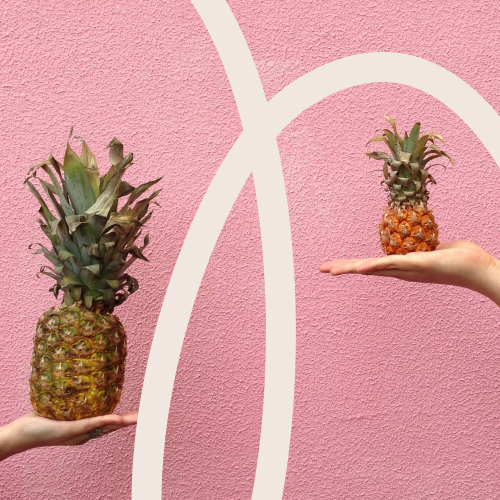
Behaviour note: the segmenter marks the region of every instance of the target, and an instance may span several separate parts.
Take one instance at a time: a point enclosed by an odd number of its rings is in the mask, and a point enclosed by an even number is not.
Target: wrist
[[[18,419],[0,428],[0,461],[1,461],[13,455],[20,453],[29,449],[32,447],[27,441],[25,436],[24,427],[19,425],[20,419]]]
[[[21,451],[17,449],[15,437],[13,430],[12,422],[0,428],[0,461],[1,461]]]
[[[484,279],[478,286],[477,291],[487,297],[500,306],[500,261],[491,256],[491,262],[484,274]]]

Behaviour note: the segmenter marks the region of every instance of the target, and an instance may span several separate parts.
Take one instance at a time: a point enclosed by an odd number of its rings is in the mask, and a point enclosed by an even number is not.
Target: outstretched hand
[[[88,432],[98,429],[105,435],[127,426],[137,424],[138,411],[119,414],[114,414],[72,421],[60,421],[48,419],[31,413],[17,419],[4,427],[0,428],[0,460],[31,448],[47,446],[68,446],[81,445],[90,440]]]
[[[326,262],[320,266],[319,271],[336,276],[343,274],[359,274],[391,277],[407,281],[443,284],[459,286],[474,290],[487,296],[500,305],[500,262],[475,244],[468,241],[456,241],[440,244],[434,252],[413,252],[406,255],[395,255],[376,258],[341,260]]]

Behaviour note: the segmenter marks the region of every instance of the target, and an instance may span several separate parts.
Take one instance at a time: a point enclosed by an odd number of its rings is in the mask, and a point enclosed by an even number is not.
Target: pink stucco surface
[[[365,143],[383,123],[383,114],[392,115],[404,130],[420,119],[424,128],[442,133],[456,166],[434,173],[439,184],[432,189],[431,204],[440,225],[441,240],[471,239],[499,258],[500,170],[470,129],[452,111],[422,92],[395,84],[370,84],[333,95],[301,114],[278,137],[287,190],[294,249],[297,304],[297,365],[293,426],[284,498],[288,500],[367,499],[500,499],[500,313],[493,303],[467,290],[400,282],[382,278],[320,275],[316,268],[328,258],[378,256],[377,227],[385,201],[376,162],[364,157]],[[90,144],[102,166],[107,165],[105,145],[116,135],[136,158],[127,179],[133,183],[163,175],[163,191],[148,228],[152,239],[147,254],[151,262],[134,266],[142,289],[117,311],[129,334],[129,353],[121,411],[137,408],[154,328],[171,272],[196,210],[217,169],[242,129],[229,84],[211,39],[189,0],[169,2],[96,1],[52,2],[8,0],[1,3],[0,62],[0,142],[3,216],[0,220],[0,425],[30,411],[27,382],[35,322],[52,303],[49,278],[34,278],[43,260],[29,252],[28,244],[43,240],[36,222],[36,202],[22,185],[28,166],[46,158],[49,151],[61,158],[70,126]],[[178,369],[165,443],[164,499],[250,499],[257,460],[264,383],[265,323],[262,254],[254,186],[250,177],[233,208],[210,261],[192,313]],[[302,74],[340,57],[371,51],[393,51],[423,57],[457,74],[500,111],[500,8],[496,0],[438,2],[431,4],[407,0],[401,2],[294,0],[230,0],[231,7],[249,45],[268,99]],[[0,463],[0,500],[118,500],[130,498],[134,429],[129,428],[82,447],[35,449]],[[406,68],[387,68],[388,72],[413,71]]]

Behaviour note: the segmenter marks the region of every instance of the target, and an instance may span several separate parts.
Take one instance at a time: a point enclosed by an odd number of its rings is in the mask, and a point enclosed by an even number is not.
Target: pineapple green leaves
[[[89,178],[81,159],[71,148],[68,140],[64,161],[64,178],[67,188],[69,199],[74,210],[75,215],[84,214],[87,208],[95,204],[96,198],[92,189]]]
[[[25,183],[40,205],[39,213],[41,217],[38,221],[42,230],[51,242],[52,248],[39,244],[35,253],[44,255],[53,267],[43,266],[39,272],[58,281],[51,289],[56,297],[61,290],[67,306],[79,301],[88,308],[112,313],[114,307],[124,302],[130,294],[138,289],[138,281],[125,272],[136,259],[147,260],[143,252],[149,241],[149,235],[145,236],[141,243],[137,244],[144,225],[153,214],[149,208],[161,190],[155,191],[147,197],[140,198],[150,188],[162,179],[156,179],[135,187],[122,180],[125,170],[131,166],[133,158],[132,152],[123,157],[123,145],[115,137],[108,146],[111,166],[106,175],[100,175],[95,157],[84,140],[77,136],[82,145],[80,157],[70,146],[71,132],[62,165],[50,155],[47,161],[31,167]]]
[[[433,132],[427,132],[419,138],[421,123],[417,122],[413,127],[408,137],[407,133],[403,139],[397,132],[395,121],[386,115],[384,118],[388,121],[392,128],[392,131],[388,129],[382,129],[378,131],[383,133],[374,137],[368,141],[367,145],[372,142],[384,142],[390,150],[391,156],[386,153],[378,151],[375,151],[365,154],[371,158],[395,162],[402,161],[408,163],[421,163],[424,167],[431,161],[439,157],[444,156],[454,163],[451,157],[445,152],[440,149],[435,143],[436,139],[444,143],[444,139],[440,135]]]
[[[395,122],[392,118],[385,116],[392,129],[383,129],[376,131],[380,133],[368,141],[367,145],[373,142],[383,142],[389,150],[390,154],[382,151],[374,151],[366,153],[367,157],[384,161],[383,170],[385,188],[389,193],[391,203],[397,206],[401,204],[409,203],[414,206],[427,202],[428,194],[426,187],[429,183],[436,184],[428,169],[437,164],[429,164],[434,160],[445,156],[453,164],[453,159],[436,145],[436,141],[445,142],[440,135],[433,132],[428,132],[420,136],[421,122],[416,122],[409,134],[405,132],[404,137],[399,136]]]

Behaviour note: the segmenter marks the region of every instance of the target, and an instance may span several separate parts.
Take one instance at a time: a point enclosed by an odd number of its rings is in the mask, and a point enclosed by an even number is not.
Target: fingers
[[[416,269],[416,259],[411,255],[396,255],[388,256],[376,259],[368,259],[358,265],[357,272],[361,274],[372,274],[392,276],[391,271],[411,271]],[[390,273],[388,274],[381,274],[382,271]]]
[[[121,424],[109,424],[99,428],[104,434],[108,434],[117,430],[131,425],[135,425],[137,422],[138,412],[129,412],[121,414],[122,420]]]
[[[432,252],[416,252],[405,255],[394,255],[377,258],[354,259],[330,261],[323,264],[319,267],[320,272],[327,272],[334,276],[345,274],[351,274],[376,275],[398,277],[393,271],[416,272],[431,264],[435,258]]]
[[[60,424],[65,426],[67,435],[77,436],[86,435],[86,433],[90,431],[108,424],[120,424],[123,418],[118,415],[107,415],[73,421],[60,422],[62,423]]]
[[[319,271],[325,273],[329,273],[331,268],[331,267],[334,263],[333,261],[329,261],[329,262],[324,263],[319,267]]]
[[[127,412],[120,414],[110,414],[81,420],[75,422],[80,422],[81,430],[83,432],[87,432],[97,428],[101,428],[105,426],[119,426],[116,428],[137,424],[138,412]]]
[[[121,429],[126,426],[120,425],[107,425],[100,428],[101,432],[106,435],[111,433],[117,430]]]
[[[354,259],[346,260],[341,260],[326,262],[319,267],[320,272],[327,272],[334,276],[345,274],[371,274],[377,271],[388,270],[407,270],[413,267],[407,256],[396,255],[377,258]]]
[[[113,414],[101,416],[69,422],[61,422],[61,424],[69,424],[71,427],[71,435],[66,434],[68,437],[65,442],[66,445],[81,445],[89,441],[88,432],[99,428],[103,434],[108,434],[124,427],[136,424],[138,415],[138,411],[134,412],[128,412],[120,414]]]
[[[72,421],[52,421],[55,425],[54,432],[54,439],[64,440],[66,444],[82,436],[86,436],[89,431],[109,425],[118,425],[119,427],[123,426],[123,417],[117,414],[110,414],[112,415],[107,415]]]
[[[325,263],[320,266],[319,271],[325,273],[329,273],[335,276],[343,274],[357,273],[358,266],[366,261],[372,261],[378,259],[369,258],[371,259],[358,259],[340,260],[330,261]]]
[[[122,425],[125,426],[133,425],[137,423],[138,415],[138,411],[133,411],[135,412],[128,412],[119,414],[122,418],[123,420]]]

